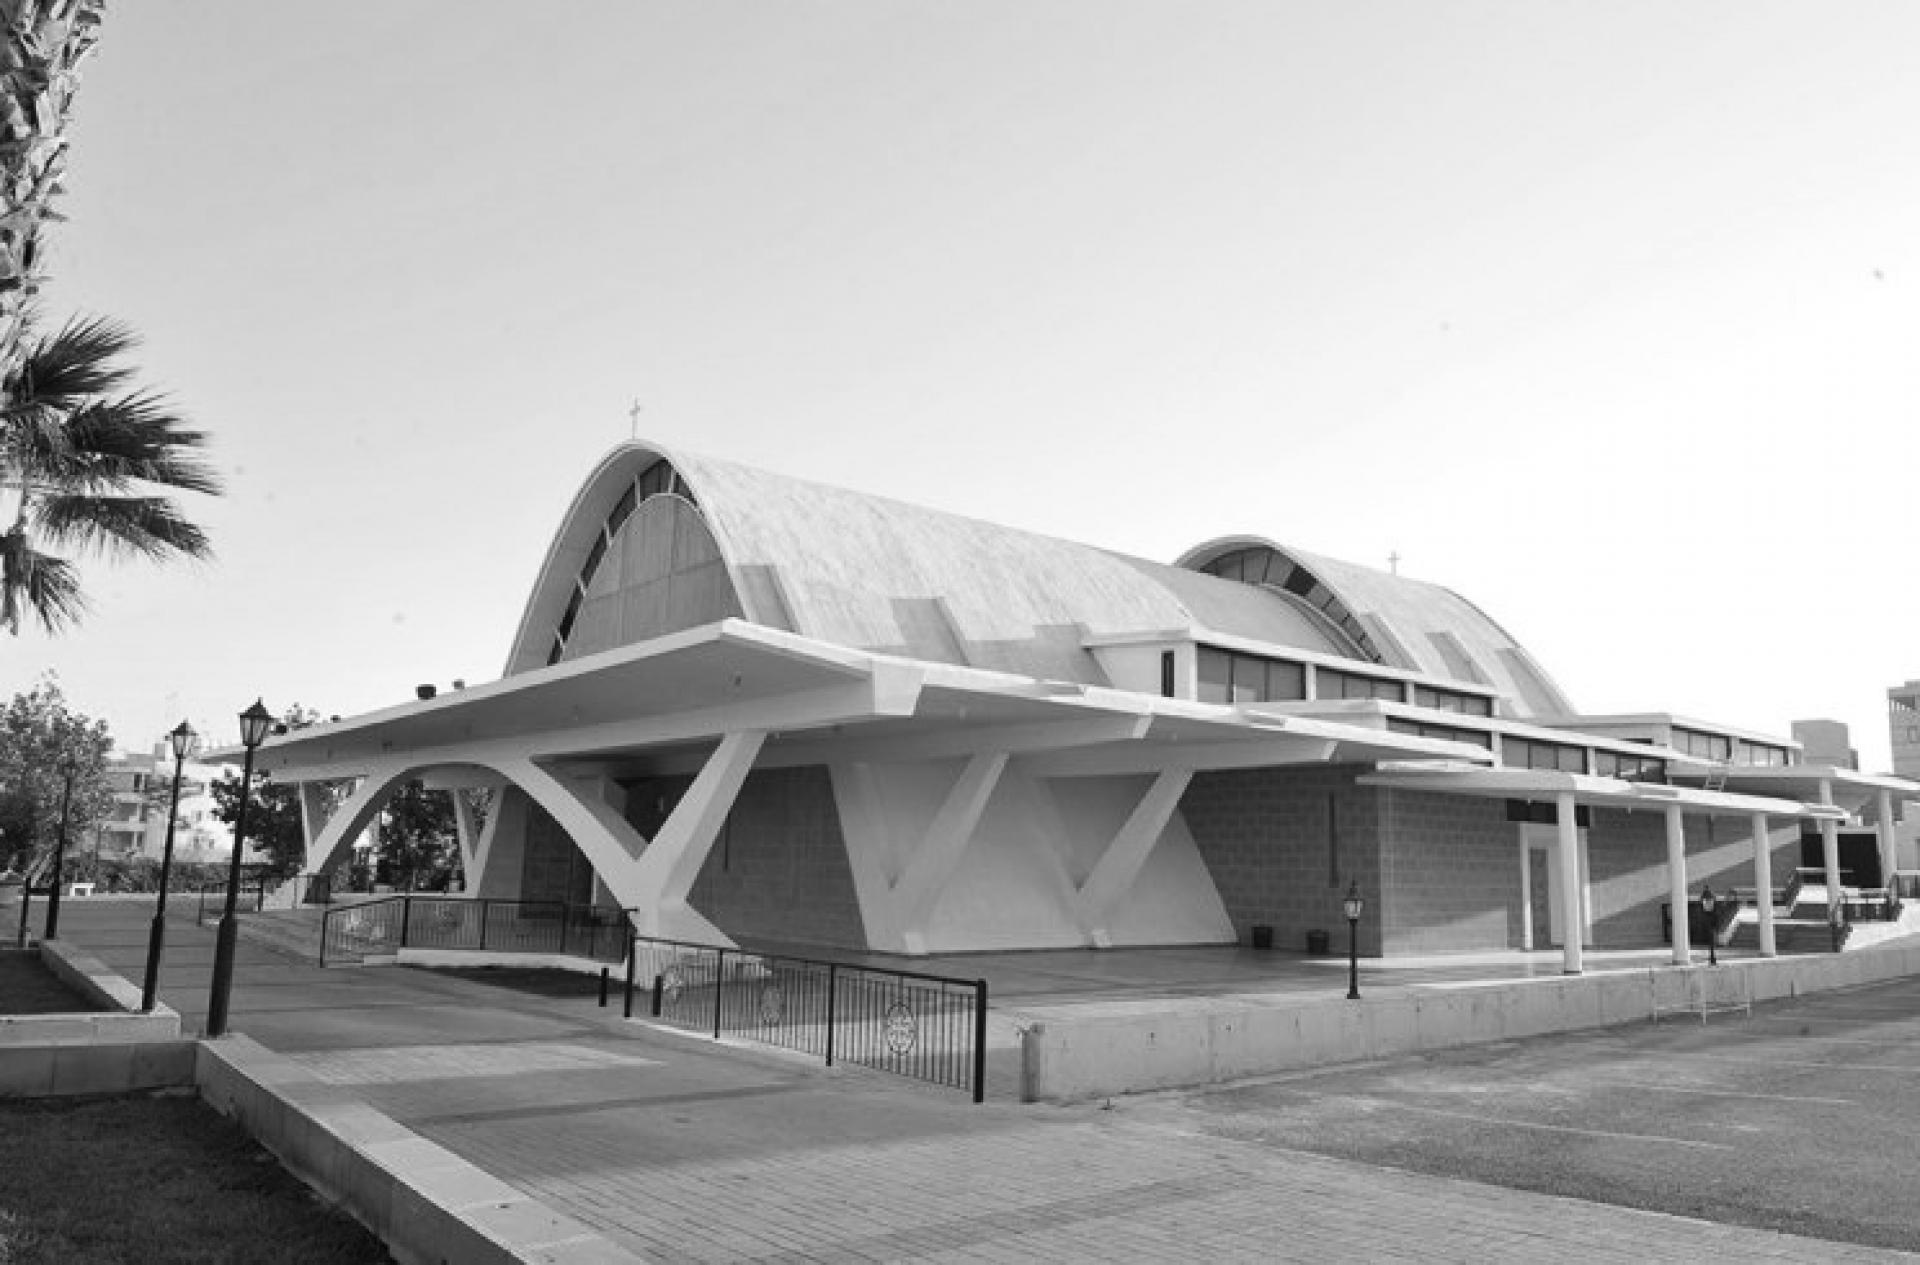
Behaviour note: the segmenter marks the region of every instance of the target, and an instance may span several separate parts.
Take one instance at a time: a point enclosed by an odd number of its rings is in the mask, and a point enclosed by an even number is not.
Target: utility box
[[[1269,925],[1254,925],[1251,929],[1251,947],[1257,950],[1271,950],[1273,943],[1273,928]]]

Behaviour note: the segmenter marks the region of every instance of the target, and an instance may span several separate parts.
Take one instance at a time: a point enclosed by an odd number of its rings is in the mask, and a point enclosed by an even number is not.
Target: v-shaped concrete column
[[[1008,762],[1007,752],[991,752],[971,757],[894,886],[890,898],[909,953],[925,953],[924,924],[941,890],[954,873]]]
[[[726,735],[653,841],[645,839],[600,792],[601,776],[595,775],[591,788],[561,777],[527,758],[503,759],[492,765],[550,814],[586,856],[616,903],[631,910],[636,929],[644,935],[730,946],[734,942],[687,904],[687,895],[763,743],[764,732],[745,732]]]
[[[1093,946],[1104,948],[1112,946],[1107,924],[1114,908],[1130,892],[1141,870],[1176,809],[1193,775],[1192,770],[1172,769],[1158,774],[1076,893],[1076,913]]]

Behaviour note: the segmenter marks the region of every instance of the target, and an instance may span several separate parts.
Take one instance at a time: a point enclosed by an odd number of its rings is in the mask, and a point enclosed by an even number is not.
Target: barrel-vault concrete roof
[[[564,516],[528,602],[506,666],[508,676],[544,665],[554,630],[589,550],[617,501],[644,469],[663,458],[679,473],[720,549],[747,620],[827,642],[909,657],[1090,684],[1105,684],[1105,675],[1082,641],[1088,638],[1219,633],[1323,654],[1353,658],[1356,650],[1324,618],[1290,595],[1046,536],[637,441],[614,448],[590,475]],[[1475,647],[1517,646],[1477,610],[1446,591],[1315,558],[1346,591],[1397,613],[1416,607]],[[1433,655],[1418,662],[1388,663],[1442,677],[1470,680]],[[1510,685],[1499,675],[1482,684]]]

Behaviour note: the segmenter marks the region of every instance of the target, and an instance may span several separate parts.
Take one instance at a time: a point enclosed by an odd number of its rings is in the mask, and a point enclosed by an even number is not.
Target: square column
[[[1835,915],[1843,899],[1836,821],[1824,817],[1819,824],[1828,896],[1827,903],[1829,923],[1836,921]],[[1830,781],[1823,779],[1820,784],[1820,803],[1826,806],[1833,806],[1833,799]]]
[[[1688,886],[1685,851],[1683,814],[1677,804],[1665,808],[1665,818],[1670,907],[1672,911],[1672,960],[1675,965],[1688,966],[1691,960]]]
[[[1759,917],[1758,932],[1760,954],[1765,957],[1777,957],[1772,896],[1772,877],[1770,851],[1770,840],[1765,813],[1753,813],[1751,819],[1756,905]]]
[[[1583,942],[1584,937],[1583,898],[1575,798],[1572,792],[1561,792],[1556,797],[1557,836],[1561,889],[1561,918],[1563,929],[1563,973],[1583,974]]]
[[[1895,887],[1895,875],[1897,860],[1892,794],[1884,789],[1877,792],[1876,801],[1876,825],[1877,841],[1881,859],[1883,886],[1890,888]]]

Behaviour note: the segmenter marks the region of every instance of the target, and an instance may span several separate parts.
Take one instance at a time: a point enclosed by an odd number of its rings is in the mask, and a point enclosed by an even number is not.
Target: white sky
[[[549,537],[578,484],[644,401],[644,438],[1168,561],[1202,539],[1241,531],[1403,573],[1455,587],[1521,638],[1585,711],[1670,710],[1783,734],[1797,716],[1847,720],[1869,768],[1886,764],[1885,687],[1920,674],[1920,599],[1908,578],[1920,370],[1920,4],[1736,1],[1545,3],[808,2],[259,4],[115,4],[82,88],[48,307],[118,315],[146,333],[141,364],[216,441],[231,494],[197,506],[220,550],[210,569],[88,568],[97,610],[80,633],[0,644],[0,690],[55,667],[75,701],[139,747],[185,715],[223,735],[254,696],[346,715],[410,698],[415,682],[496,677]]]

